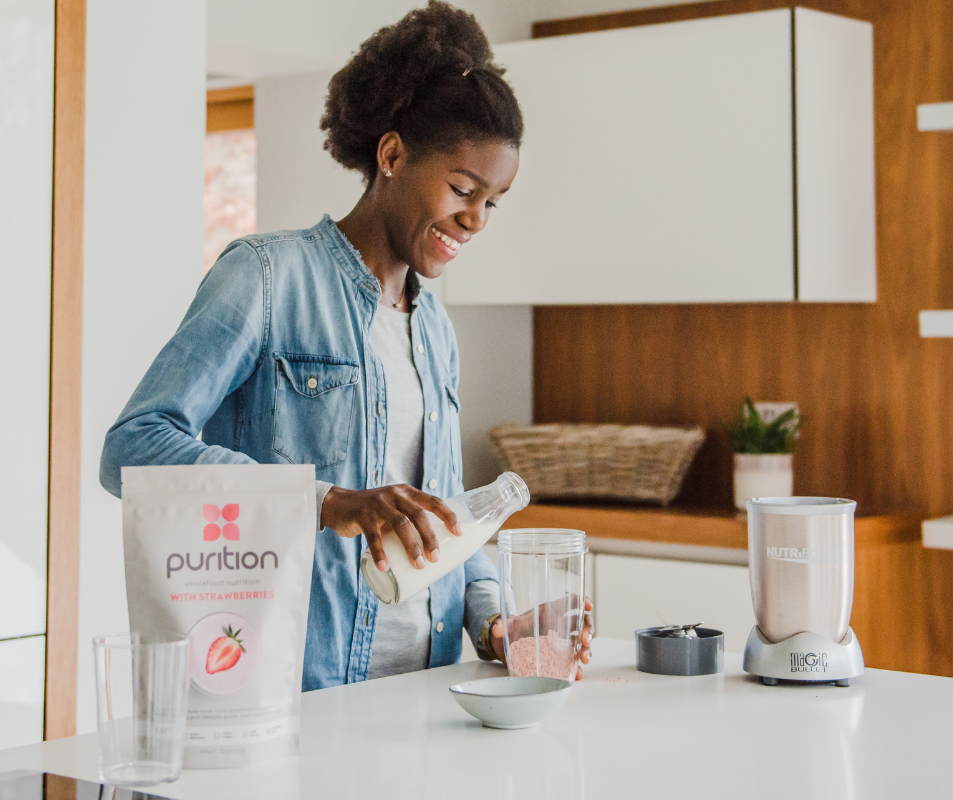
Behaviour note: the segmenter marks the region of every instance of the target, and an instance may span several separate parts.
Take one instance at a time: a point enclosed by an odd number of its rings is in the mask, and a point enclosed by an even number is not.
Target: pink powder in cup
[[[510,675],[514,677],[535,676],[548,677],[566,680],[574,680],[576,671],[575,650],[571,640],[558,638],[555,630],[549,630],[546,634],[539,637],[527,636],[511,642],[509,650],[508,667]],[[539,661],[537,665],[537,641]]]

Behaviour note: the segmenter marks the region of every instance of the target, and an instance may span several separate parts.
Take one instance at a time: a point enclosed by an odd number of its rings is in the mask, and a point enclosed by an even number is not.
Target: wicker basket
[[[608,498],[659,502],[664,506],[669,504],[678,493],[687,470],[704,439],[703,430],[641,426],[549,424],[524,426],[509,424],[495,427],[489,433],[504,469],[514,471],[525,480],[534,499],[577,498]]]

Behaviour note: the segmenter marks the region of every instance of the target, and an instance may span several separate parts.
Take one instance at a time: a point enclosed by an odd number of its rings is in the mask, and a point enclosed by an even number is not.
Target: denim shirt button
[[[441,633],[444,627],[444,625],[442,621],[437,623],[436,627],[436,631],[437,633]]]
[[[313,389],[317,388],[317,380],[313,376],[308,379],[307,384],[308,388]]]
[[[417,351],[421,353],[424,351],[424,348],[422,344],[418,344],[416,347]]]
[[[437,420],[438,416],[437,412],[431,412],[429,416],[430,421],[432,421],[432,422]]]
[[[431,479],[427,484],[430,489],[434,489],[437,487],[437,483],[436,479]]]

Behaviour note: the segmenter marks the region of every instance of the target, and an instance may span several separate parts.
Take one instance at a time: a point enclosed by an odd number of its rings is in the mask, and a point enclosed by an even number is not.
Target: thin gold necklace
[[[391,304],[394,309],[397,309],[402,307],[406,291],[406,281],[403,290],[397,302],[392,302]],[[382,289],[382,295],[383,293],[383,287]]]

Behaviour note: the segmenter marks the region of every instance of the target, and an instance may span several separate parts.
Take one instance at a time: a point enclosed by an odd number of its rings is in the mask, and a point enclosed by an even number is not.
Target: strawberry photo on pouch
[[[241,641],[238,637],[242,629],[233,632],[230,625],[222,630],[225,635],[218,638],[211,644],[206,661],[206,673],[213,674],[229,670],[237,664],[241,656],[245,651]]]

